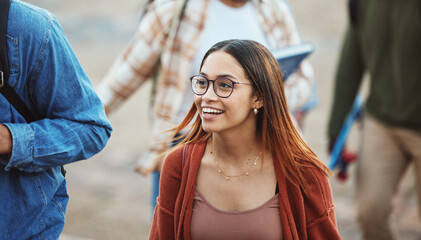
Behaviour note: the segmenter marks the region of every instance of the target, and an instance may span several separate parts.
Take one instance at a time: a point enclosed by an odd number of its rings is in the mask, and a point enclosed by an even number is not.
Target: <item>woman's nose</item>
[[[214,89],[214,82],[210,82],[209,80],[209,85],[207,90],[203,96],[202,97],[203,99],[212,100],[216,100],[218,97],[215,92]]]

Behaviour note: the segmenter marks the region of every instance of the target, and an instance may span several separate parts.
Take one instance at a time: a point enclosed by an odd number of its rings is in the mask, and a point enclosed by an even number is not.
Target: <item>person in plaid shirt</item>
[[[216,42],[227,39],[246,39],[258,41],[271,50],[302,43],[289,4],[283,0],[157,0],[151,2],[137,29],[135,36],[127,47],[118,57],[98,88],[98,93],[105,107],[107,114],[112,113],[141,86],[148,80],[153,79],[152,124],[152,131],[153,139],[147,153],[142,154],[136,167],[136,171],[145,176],[154,171],[156,176],[152,199],[154,207],[158,190],[159,174],[163,159],[162,153],[169,149],[170,142],[166,141],[170,136],[162,132],[181,122],[193,102],[193,96],[188,86],[190,76],[198,73],[200,61],[206,50]],[[312,67],[307,61],[303,61],[298,70],[288,78],[285,84],[285,88],[288,104],[292,112],[304,105],[311,95],[311,89],[314,78]]]

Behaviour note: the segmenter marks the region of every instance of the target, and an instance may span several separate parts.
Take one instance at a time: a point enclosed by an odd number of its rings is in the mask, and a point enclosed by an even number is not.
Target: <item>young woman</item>
[[[215,44],[205,55],[202,61],[199,74],[190,78],[192,89],[196,96],[192,107],[183,122],[174,129],[176,136],[182,129],[189,128],[188,133],[182,136],[180,146],[168,154],[164,162],[158,202],[149,239],[341,239],[337,230],[331,191],[327,175],[329,171],[326,167],[309,148],[296,130],[290,118],[285,99],[282,75],[277,62],[266,48],[257,42],[242,40],[229,40]]]
[[[149,0],[150,4],[140,21],[135,35],[130,43],[120,54],[102,81],[97,90],[106,110],[107,115],[115,113],[132,94],[147,82],[152,82],[150,113],[151,121],[151,137],[148,150],[144,151],[135,167],[136,171],[144,176],[152,175],[152,199],[151,203],[154,209],[159,186],[160,172],[163,160],[163,153],[169,149],[170,144],[164,140],[170,136],[161,133],[172,126],[180,124],[182,120],[189,110],[194,97],[186,80],[192,75],[198,73],[202,57],[211,46],[222,40],[236,38],[255,40],[274,50],[302,43],[293,14],[287,0]],[[312,87],[315,83],[313,70],[309,62],[304,60],[296,72],[289,77],[285,89],[290,110],[294,113],[304,107],[311,94]]]

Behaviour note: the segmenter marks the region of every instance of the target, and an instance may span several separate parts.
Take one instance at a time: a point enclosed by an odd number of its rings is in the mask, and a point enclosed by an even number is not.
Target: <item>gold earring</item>
[[[254,108],[253,112],[255,116],[259,113],[258,109],[256,108]]]

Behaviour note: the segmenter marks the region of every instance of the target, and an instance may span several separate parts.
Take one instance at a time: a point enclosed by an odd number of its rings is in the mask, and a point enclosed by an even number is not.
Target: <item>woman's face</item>
[[[205,94],[200,96],[196,95],[194,100],[202,121],[202,126],[204,131],[213,133],[222,132],[230,130],[236,130],[243,131],[247,129],[255,129],[256,119],[253,113],[253,108],[260,108],[259,102],[253,94],[253,90],[251,85],[238,84],[234,84],[232,94],[226,98],[219,97],[214,91],[213,82],[209,82],[208,90]],[[247,83],[250,84],[250,82],[246,77],[243,70],[237,61],[230,55],[222,51],[217,51],[210,54],[205,61],[202,67],[200,74],[210,80],[213,80],[221,77],[228,78],[235,82]]]

